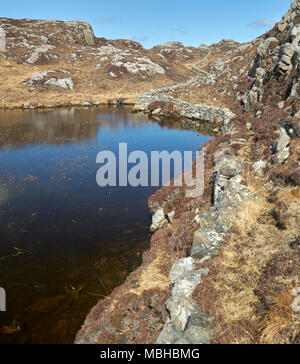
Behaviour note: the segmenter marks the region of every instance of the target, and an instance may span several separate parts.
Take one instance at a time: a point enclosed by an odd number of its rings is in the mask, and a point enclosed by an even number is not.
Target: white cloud
[[[145,36],[144,37],[140,37],[132,35],[130,35],[125,38],[127,39],[138,42],[144,42],[149,40],[149,37]]]
[[[270,19],[263,18],[261,19],[256,20],[258,21],[251,22],[247,25],[251,27],[267,28],[271,28],[280,20],[276,18]]]

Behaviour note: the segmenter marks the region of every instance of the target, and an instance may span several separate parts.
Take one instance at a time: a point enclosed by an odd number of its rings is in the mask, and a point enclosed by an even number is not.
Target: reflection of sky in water
[[[135,267],[139,265],[142,253],[149,245],[149,229],[151,218],[146,199],[158,188],[107,187],[102,189],[96,185],[96,173],[99,167],[96,163],[96,157],[100,150],[110,150],[118,154],[119,142],[128,143],[128,153],[135,150],[142,150],[149,156],[152,150],[183,151],[188,150],[195,151],[210,138],[188,130],[180,130],[180,123],[170,121],[161,125],[153,122],[144,114],[132,114],[121,108],[101,108],[95,109],[72,109],[68,110],[0,112],[0,257],[10,257],[0,260],[0,286],[6,287],[10,303],[10,311],[0,317],[7,326],[16,316],[21,316],[28,328],[26,334],[32,336],[41,319],[31,313],[27,318],[25,307],[29,307],[40,298],[66,294],[66,286],[85,287],[75,310],[73,306],[65,313],[67,320],[74,323],[67,342],[71,341],[91,306],[103,295],[108,294],[99,283],[99,277],[110,290],[121,283]],[[39,329],[48,337],[52,331],[46,329],[59,319],[53,312],[48,324]],[[45,342],[42,335],[32,341]],[[0,343],[4,340],[0,329]],[[64,341],[56,335],[57,342]],[[90,296],[91,292],[97,296]]]

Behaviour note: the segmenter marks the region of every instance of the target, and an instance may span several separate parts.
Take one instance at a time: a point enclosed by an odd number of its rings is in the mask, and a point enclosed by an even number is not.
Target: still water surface
[[[149,247],[149,227],[152,219],[146,201],[158,188],[146,187],[133,188],[129,187],[101,188],[96,185],[96,172],[99,167],[96,163],[96,155],[102,150],[118,151],[118,142],[128,143],[128,151],[143,150],[149,155],[152,150],[164,150],[195,151],[210,138],[203,131],[181,130],[178,123],[169,121],[162,125],[142,114],[132,114],[125,108],[107,108],[94,109],[62,109],[47,111],[20,111],[0,112],[0,286],[7,290],[7,313],[0,312],[0,343],[71,343],[90,309],[98,300],[107,295],[129,275],[141,262],[142,253]]]

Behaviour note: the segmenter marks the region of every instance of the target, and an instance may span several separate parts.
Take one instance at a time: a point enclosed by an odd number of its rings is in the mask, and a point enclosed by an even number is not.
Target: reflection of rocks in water
[[[27,144],[49,143],[54,144],[69,143],[96,139],[98,130],[102,128],[108,128],[117,129],[129,126],[141,127],[148,123],[146,115],[135,115],[131,114],[124,108],[92,108],[88,109],[78,108],[70,108],[72,109],[39,110],[35,110],[0,112],[0,147],[20,146]]]
[[[0,206],[2,205],[8,200],[9,196],[8,192],[6,190],[0,189]]]
[[[54,144],[67,143],[77,141],[81,141],[90,140],[97,137],[98,125],[97,121],[90,119],[88,114],[85,118],[78,116],[75,109],[67,110],[35,111],[0,112],[0,147],[19,146],[30,144],[49,143]]]
[[[170,129],[183,130],[187,130],[197,132],[202,134],[203,135],[209,136],[213,134],[214,133],[213,128],[213,126],[208,122],[204,121],[200,122],[199,120],[194,121],[194,120],[180,118],[162,118],[155,116],[150,115],[152,116],[149,116],[149,121],[155,122],[161,126],[163,128]]]
[[[28,144],[48,143],[53,144],[66,144],[80,141],[83,142],[90,140],[96,139],[98,132],[102,128],[108,128],[116,130],[128,127],[143,127],[154,122],[158,123],[161,127],[169,129],[190,130],[200,131],[204,135],[212,134],[208,127],[206,128],[205,124],[198,125],[186,124],[184,120],[168,119],[164,120],[150,119],[146,114],[130,114],[127,109],[122,107],[104,107],[102,108],[78,108],[47,110],[32,110],[0,111],[0,147],[11,147],[22,146]]]

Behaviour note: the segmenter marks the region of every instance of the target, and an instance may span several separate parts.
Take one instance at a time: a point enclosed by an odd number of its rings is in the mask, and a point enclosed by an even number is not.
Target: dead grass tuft
[[[289,204],[295,202],[295,200],[299,200],[300,198],[300,187],[295,187],[297,188],[285,189],[281,190],[277,195],[277,199],[278,203],[285,204]]]
[[[156,289],[163,290],[169,287],[171,283],[169,277],[165,275],[161,272],[160,266],[162,265],[165,258],[165,252],[159,251],[155,260],[148,265],[143,271],[138,283],[138,288],[131,290],[131,293],[136,293],[134,294],[141,295],[145,290]]]
[[[209,313],[217,317],[219,325],[216,342],[241,344],[250,343],[292,343],[299,339],[299,318],[292,310],[291,305],[292,299],[290,287],[298,280],[295,275],[298,271],[293,265],[289,264],[289,256],[293,256],[289,245],[293,238],[299,236],[299,222],[298,218],[300,211],[299,196],[299,188],[285,189],[279,192],[273,202],[268,202],[269,194],[265,186],[268,177],[256,178],[249,172],[246,177],[247,186],[258,195],[258,200],[245,202],[224,242],[224,246],[219,256],[212,262],[213,266],[210,270],[214,276],[209,278],[209,286],[198,291],[199,296],[206,290],[214,293],[218,299]],[[279,204],[285,211],[285,222],[287,230],[278,229],[275,212]],[[265,306],[267,302],[262,302],[262,297],[267,298],[272,304]],[[266,274],[265,267],[269,264],[270,268]],[[201,306],[201,296],[196,298]],[[258,286],[263,295],[257,294]],[[273,258],[279,255],[282,260]],[[277,294],[276,299],[271,295]]]
[[[290,287],[282,292],[282,293],[275,298],[275,302],[270,311],[266,316],[264,327],[262,328],[261,333],[260,343],[265,344],[293,344],[300,343],[299,339],[300,337],[300,313],[295,313],[292,307],[292,303],[295,297],[292,296],[292,291],[294,287]]]

